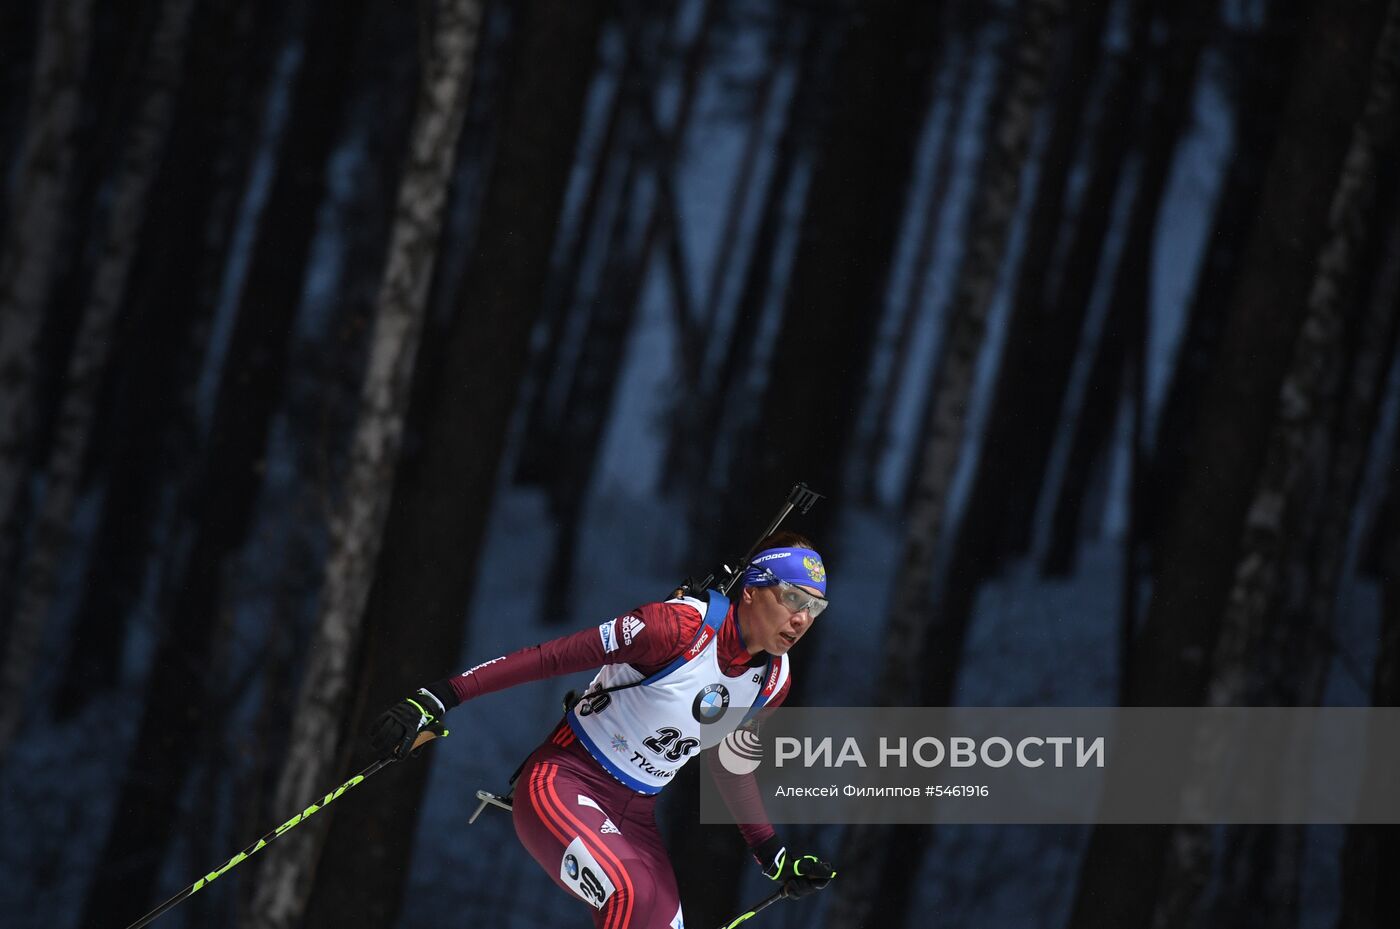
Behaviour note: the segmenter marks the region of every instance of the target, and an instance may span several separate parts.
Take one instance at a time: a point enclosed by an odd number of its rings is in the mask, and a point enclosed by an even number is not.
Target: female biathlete
[[[656,827],[656,797],[693,755],[715,745],[761,710],[781,705],[792,683],[788,653],[826,607],[826,572],[820,556],[802,535],[782,531],[765,539],[743,575],[743,587],[732,603],[717,590],[644,605],[597,626],[501,657],[423,688],[379,715],[370,735],[376,751],[403,758],[423,730],[439,730],[446,710],[475,697],[527,682],[600,667],[597,676],[543,743],[526,760],[515,781],[513,820],[519,840],[555,883],[595,908],[594,925],[603,929],[684,929],[675,874]],[[816,855],[790,853],[767,821],[753,775],[728,773],[710,752],[709,768],[763,874],[799,895],[823,888],[836,872]]]

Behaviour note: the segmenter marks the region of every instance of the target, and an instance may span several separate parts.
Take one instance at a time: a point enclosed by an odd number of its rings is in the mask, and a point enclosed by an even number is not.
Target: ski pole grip
[[[438,737],[437,733],[430,730],[424,730],[418,734],[413,743],[412,750],[416,750],[429,741]]]

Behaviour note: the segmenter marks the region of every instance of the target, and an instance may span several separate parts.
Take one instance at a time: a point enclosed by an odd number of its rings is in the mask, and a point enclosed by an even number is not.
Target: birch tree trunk
[[[330,526],[331,547],[308,664],[292,724],[289,754],[280,776],[274,802],[277,809],[290,809],[336,778],[343,718],[348,710],[352,664],[388,511],[429,287],[437,251],[454,152],[466,106],[471,67],[480,32],[481,0],[445,0],[437,5],[430,54],[424,68],[406,166],[377,304],[358,421],[355,426],[349,468],[339,506]],[[309,824],[306,836],[260,872],[248,920],[252,926],[285,929],[299,924],[310,894],[326,824],[325,819]]]
[[[1288,540],[1304,534],[1301,524],[1318,488],[1328,482],[1317,466],[1327,461],[1349,339],[1350,307],[1357,285],[1356,276],[1373,228],[1377,170],[1393,160],[1400,113],[1396,79],[1400,61],[1400,0],[1391,0],[1374,60],[1372,81],[1363,113],[1355,127],[1329,211],[1327,233],[1308,298],[1307,314],[1294,349],[1292,366],[1283,384],[1263,474],[1246,517],[1244,535],[1215,653],[1207,705],[1225,707],[1275,701],[1267,686],[1270,670],[1265,638],[1281,603],[1281,585],[1289,553]],[[1162,898],[1153,922],[1160,929],[1191,923],[1211,871],[1215,852],[1210,828],[1186,825],[1173,830]],[[1290,627],[1283,648],[1297,650],[1317,646]],[[1361,456],[1353,454],[1342,481],[1354,488]],[[1322,594],[1328,604],[1335,589],[1336,568],[1328,568]],[[1369,321],[1365,334],[1374,339],[1387,325],[1385,319]],[[1223,751],[1223,745],[1207,737],[1197,751],[1207,754]],[[1346,550],[1342,540],[1334,539],[1334,550],[1322,556],[1334,561]]]
[[[1275,595],[1278,546],[1291,524],[1290,510],[1305,474],[1304,446],[1316,428],[1319,406],[1334,398],[1341,296],[1333,291],[1350,281],[1363,199],[1357,197],[1357,154],[1346,141],[1378,116],[1366,109],[1375,42],[1384,13],[1375,3],[1318,3],[1305,27],[1316,35],[1297,70],[1279,143],[1265,181],[1260,211],[1233,293],[1233,310],[1194,442],[1196,450],[1162,544],[1149,612],[1133,649],[1125,702],[1134,705],[1187,705],[1236,702],[1248,680],[1238,656],[1249,654],[1256,636],[1254,624]],[[1097,826],[1086,851],[1070,926],[1145,925],[1190,905],[1197,892],[1188,884],[1191,867],[1173,863],[1164,881],[1164,864],[1210,854],[1189,836],[1164,826],[1114,827]],[[1340,186],[1319,189],[1318,178],[1341,177]],[[1131,788],[1110,778],[1104,789],[1111,794]]]
[[[341,131],[346,105],[343,91],[353,58],[345,51],[362,24],[362,0],[348,0],[332,9],[293,4],[278,26],[279,52],[296,47],[302,52],[297,68],[279,69],[274,91],[286,101],[285,119],[260,119],[259,151],[276,162],[259,216],[241,212],[239,236],[251,244],[229,299],[227,334],[217,355],[218,382],[197,411],[199,454],[182,483],[174,505],[181,516],[170,525],[159,589],[153,596],[159,621],[135,739],[105,842],[103,857],[112,864],[95,872],[85,904],[84,925],[93,924],[131,899],[152,896],[162,862],[180,828],[179,791],[196,762],[189,751],[187,729],[220,725],[212,715],[220,707],[210,691],[219,626],[211,620],[225,603],[229,561],[247,542],[264,476],[269,435],[283,395],[289,359],[288,342],[298,314],[317,217],[327,192],[327,162]]]
[[[596,240],[596,230],[608,225],[609,210],[616,210],[618,193],[607,195],[618,183],[609,180],[628,159],[631,142],[625,116],[632,108],[633,87],[649,80],[642,72],[645,39],[639,27],[644,17],[635,17],[624,27],[622,57],[606,120],[593,146],[597,153],[588,164],[581,202],[574,210],[560,215],[555,254],[542,300],[541,327],[547,334],[541,347],[533,351],[526,387],[523,439],[514,464],[514,482],[545,487],[554,481],[558,464],[556,452],[564,418],[563,407],[576,362],[570,333],[573,313],[588,313],[588,308],[579,305],[584,284],[586,259]]]
[[[655,97],[651,88],[663,64],[656,51],[642,53],[642,87],[620,89],[629,112],[628,142],[619,208],[611,225],[601,279],[570,386],[551,447],[569,447],[569,456],[557,456],[548,490],[550,509],[557,531],[545,582],[550,589],[568,589],[572,582],[587,495],[593,479],[632,324],[639,310],[655,247],[664,230],[664,207],[691,117],[719,9],[715,0],[706,0],[695,35],[684,55],[679,92],[671,125],[663,129],[658,123]],[[656,23],[638,25],[643,45],[667,44],[668,17]],[[549,625],[568,621],[568,615],[544,602],[541,621]],[[669,240],[679,243],[679,232],[672,232]]]
[[[510,422],[527,357],[530,334],[538,313],[566,184],[575,157],[586,92],[596,61],[605,5],[595,0],[541,0],[522,5],[499,113],[495,154],[483,188],[475,242],[462,269],[452,269],[458,311],[422,343],[408,423],[416,439],[399,460],[383,547],[375,568],[354,680],[355,708],[344,725],[347,732],[364,733],[374,715],[414,686],[457,670],[478,562]],[[410,878],[408,862],[430,765],[421,761],[395,771],[395,786],[372,804],[352,804],[334,813],[320,865],[337,878],[315,885],[303,924],[306,929],[336,929],[351,925],[394,925]],[[404,617],[414,617],[412,635],[404,629]]]
[[[1341,386],[1339,409],[1330,430],[1325,486],[1314,507],[1305,548],[1295,554],[1299,575],[1304,578],[1301,594],[1286,602],[1287,615],[1304,638],[1303,649],[1288,643],[1274,643],[1272,672],[1283,687],[1297,686],[1297,693],[1277,691],[1280,703],[1296,698],[1300,705],[1316,705],[1324,682],[1317,676],[1329,663],[1312,661],[1312,654],[1331,652],[1323,643],[1329,639],[1359,491],[1379,419],[1385,385],[1400,336],[1400,174],[1400,3],[1392,0],[1374,64],[1375,73],[1366,111],[1355,133],[1334,209],[1341,200],[1347,204],[1345,216],[1334,217],[1334,225],[1357,223],[1350,233],[1352,254],[1337,246],[1332,266],[1321,273],[1336,279],[1347,262],[1363,264],[1373,280],[1368,293],[1350,292],[1358,321],[1352,324],[1346,381]],[[1369,250],[1370,254],[1363,262],[1356,253]],[[1331,299],[1345,300],[1345,291]]]
[[[936,260],[938,241],[948,191],[959,166],[956,149],[962,134],[964,115],[972,95],[972,74],[979,58],[978,25],[960,10],[950,11],[940,39],[940,56],[948,59],[934,97],[946,101],[946,115],[936,150],[928,157],[933,175],[929,185],[922,227],[913,250],[913,264],[905,286],[893,309],[901,318],[893,338],[894,344],[884,379],[875,390],[877,397],[865,433],[855,441],[850,469],[861,503],[870,507],[880,501],[883,464],[894,443],[896,409],[917,342],[916,331],[930,311],[924,306],[931,264]]]
[[[113,326],[124,297],[150,193],[168,137],[188,39],[193,0],[166,0],[149,48],[139,110],[130,129],[114,191],[102,251],[69,364],[46,473],[46,489],[18,593],[0,677],[0,759],[6,752],[23,716],[25,690],[32,678],[44,622],[53,602],[59,571],[68,549],[70,526],[78,493],[82,467],[91,442],[101,382],[113,341]]]
[[[1073,330],[1078,338],[1088,314],[1102,261],[1112,258],[1114,250],[1106,247],[1114,221],[1114,208],[1133,142],[1144,152],[1157,128],[1134,120],[1134,111],[1140,107],[1147,59],[1152,55],[1148,39],[1152,12],[1147,0],[1133,0],[1127,12],[1129,47],[1113,61],[1103,110],[1093,134],[1093,166],[1054,293],[1047,298],[1048,314],[1058,322],[1049,331],[1051,338],[1063,339],[1065,330]],[[1081,441],[1086,426],[1103,425],[1104,416],[1112,422],[1119,398],[1116,391],[1100,398],[1092,388],[1085,392],[1085,401],[1076,414],[1064,480],[1058,489],[1044,567],[1047,573],[1067,574],[1072,570],[1081,519],[1079,511],[1088,494],[1097,449],[1092,442]],[[1042,403],[1028,414],[1031,418],[1056,414],[1067,392],[1069,371],[1061,368],[1043,392],[1055,395],[1053,406]],[[1193,70],[1184,59],[1195,60],[1189,50],[1160,65],[1163,75],[1170,73],[1188,87],[1167,91],[1187,96],[1193,88]],[[1091,408],[1097,398],[1105,408],[1097,421]],[[1117,128],[1123,124],[1136,124],[1136,132],[1126,134]],[[1041,469],[1051,450],[1042,445]],[[1160,96],[1151,110],[1162,116]],[[1176,131],[1164,135],[1174,146]],[[1102,355],[1103,338],[1095,351]]]
[[[1020,263],[1005,270],[1009,309],[1002,325],[1005,334],[980,439],[978,461],[957,527],[948,527],[947,562],[924,590],[938,592],[930,611],[936,625],[922,646],[926,651],[912,704],[943,706],[952,701],[961,662],[961,644],[970,625],[977,589],[1016,548],[1034,510],[1039,478],[1053,443],[1061,404],[1081,339],[1085,307],[1052,305],[1049,285],[1058,239],[1068,224],[1066,194],[1090,105],[1090,94],[1103,54],[1108,3],[1084,3],[1069,19],[1067,34],[1046,76],[1054,101],[1046,106],[1048,127],[1039,157],[1036,188],[1024,215]],[[917,891],[922,852],[934,839],[931,825],[899,824],[887,831],[884,845],[908,851],[892,860],[873,915],[878,925],[903,923]],[[1103,104],[1105,121],[1113,106],[1127,108],[1138,94],[1137,70],[1110,70],[1109,89]],[[1111,156],[1092,166],[1098,176],[1088,183],[1091,189],[1118,175],[1119,162]],[[1132,4],[1126,18],[1132,45],[1137,48],[1142,4]],[[1097,126],[1099,139],[1109,132],[1125,135],[1122,122]],[[1180,81],[1190,89],[1189,75]]]
[[[1374,60],[1372,82],[1363,114],[1354,129],[1327,219],[1327,239],[1317,259],[1317,271],[1309,292],[1306,314],[1281,391],[1263,472],[1248,512],[1207,692],[1207,706],[1245,705],[1260,683],[1255,657],[1269,615],[1279,600],[1282,561],[1312,490],[1324,480],[1316,465],[1325,460],[1346,352],[1351,296],[1356,290],[1356,274],[1372,229],[1377,169],[1392,152],[1397,126],[1396,71],[1400,58],[1400,0],[1390,0],[1386,23]]]
[[[187,473],[199,448],[186,431],[222,271],[226,246],[234,225],[233,203],[258,142],[258,105],[278,47],[280,17],[268,13],[272,0],[230,8],[196,7],[169,142],[151,191],[121,314],[119,361],[103,381],[99,430],[91,445],[113,453],[91,455],[88,468],[100,467],[104,483],[99,517],[88,544],[87,569],[66,639],[71,648],[50,704],[55,720],[65,720],[84,704],[105,698],[118,685],[123,643],[164,525],[159,504],[163,488]]]
[[[953,313],[930,389],[931,396],[901,548],[900,564],[884,636],[882,668],[874,704],[889,707],[910,701],[918,695],[918,658],[938,630],[930,611],[933,570],[948,527],[944,524],[950,489],[964,443],[978,360],[985,337],[987,317],[1000,276],[1039,110],[1048,88],[1058,32],[1065,6],[1062,0],[1033,0],[1027,4],[995,99],[995,110],[973,196],[967,249],[957,275],[952,303]],[[824,924],[834,928],[867,924],[876,907],[886,867],[894,864],[897,854],[913,854],[913,849],[892,849],[886,842],[889,829],[865,824],[848,829],[842,845],[842,859],[864,863],[834,885],[836,895]],[[957,649],[960,637],[948,647]]]
[[[774,148],[767,131],[780,73],[791,56],[792,50],[806,33],[805,24],[794,15],[790,4],[779,4],[778,17],[769,29],[765,63],[761,76],[755,83],[744,143],[724,210],[724,226],[719,234],[717,250],[703,291],[691,297],[693,315],[683,317],[676,306],[679,337],[683,345],[703,344],[705,334],[714,339],[723,331],[715,326],[721,322],[719,313],[743,235],[751,194],[757,181],[760,158]],[[704,356],[696,358],[685,352],[686,395],[697,396],[702,385]],[[669,489],[675,472],[669,457],[660,477],[663,489]],[[674,237],[681,233],[673,227],[668,234]]]
[[[784,154],[791,149],[788,116],[779,114],[783,131],[771,138],[772,113],[786,114],[795,95],[789,89],[784,97],[779,91],[801,81],[784,81],[781,74],[791,67],[799,75],[804,67],[800,50],[812,44],[809,18],[798,15],[789,1],[779,4],[777,20],[770,26],[764,71],[756,84],[744,145],[728,196],[716,254],[702,292],[692,298],[694,316],[681,321],[679,304],[674,310],[680,323],[678,339],[683,346],[705,346],[706,341],[728,348],[732,342],[733,319],[739,312],[731,293],[739,289],[729,282],[741,278],[745,255],[755,250],[758,238],[751,213],[759,213],[776,186],[772,178],[780,172]],[[659,478],[662,494],[677,494],[696,483],[686,470],[694,456],[691,424],[702,419],[679,415],[672,418]],[[687,409],[694,409],[715,391],[717,364],[708,364],[714,349],[681,351]],[[760,203],[756,211],[751,202]]]
[[[771,374],[740,370],[740,385],[757,373],[764,377],[756,403],[753,388],[739,387],[739,405],[704,423],[736,421],[715,444],[735,449],[728,463],[715,471],[720,487],[719,524],[735,535],[722,543],[721,551],[740,549],[748,540],[755,502],[782,498],[793,484],[793,449],[801,449],[803,478],[819,489],[839,486],[855,428],[852,401],[865,388],[876,327],[851,307],[883,307],[891,263],[912,182],[920,131],[928,113],[936,70],[942,12],[940,3],[902,4],[885,2],[841,7],[845,38],[837,53],[824,113],[791,262],[776,264],[781,314],[772,353],[779,361],[801,358],[804,369],[823,371],[822,378],[795,377],[780,364],[770,364]],[[818,507],[803,528],[819,539],[834,512]],[[739,340],[760,340],[755,329],[735,329]],[[774,265],[763,268],[763,285],[774,281]],[[804,416],[798,410],[824,410],[828,415]]]
[[[1143,99],[1136,118],[1135,148],[1139,155],[1137,179],[1129,198],[1107,300],[1107,308],[1080,407],[1072,425],[1062,499],[1070,508],[1060,516],[1062,529],[1079,529],[1080,508],[1087,496],[1090,475],[1100,473],[1094,466],[1108,452],[1127,384],[1139,383],[1152,271],[1152,257],[1163,200],[1178,143],[1188,125],[1196,93],[1198,63],[1206,41],[1206,28],[1217,5],[1213,0],[1174,4],[1166,22],[1167,38],[1159,53],[1147,53],[1158,60],[1140,90]],[[1006,493],[1011,499],[1004,512],[1023,515],[1011,529],[1013,550],[1025,550],[1053,435],[1044,435],[1030,468],[1021,468],[1011,483],[1020,485],[1020,493]],[[1124,546],[1124,603],[1133,603],[1136,572],[1137,478],[1129,476],[1129,529]],[[1053,416],[1069,376],[1068,368],[1055,372],[1056,406],[1031,406],[1021,414],[1032,424]],[[1140,15],[1141,46],[1145,45],[1151,15]],[[1134,439],[1130,459],[1137,462],[1139,445]],[[1086,292],[1079,312],[1086,312],[1091,295]],[[1100,253],[1106,261],[1115,250],[1105,246]],[[1072,539],[1060,557],[1070,554],[1077,539]],[[1032,385],[1042,380],[1037,371],[1028,379]],[[1131,399],[1131,409],[1138,409],[1138,400]],[[1129,628],[1125,609],[1124,628]]]
[[[1400,2],[1392,0],[1376,53],[1367,105],[1354,131],[1329,218],[1329,235],[1309,298],[1309,311],[1289,380],[1285,382],[1269,465],[1246,527],[1246,554],[1240,561],[1220,643],[1227,676],[1212,693],[1212,705],[1317,705],[1333,651],[1329,645],[1338,582],[1347,553],[1355,500],[1379,412],[1379,400],[1395,345],[1397,321],[1393,270],[1385,267],[1369,300],[1358,285],[1376,239],[1386,218],[1378,216],[1378,191],[1394,188],[1400,130]],[[1215,926],[1240,925],[1248,917],[1279,925],[1296,924],[1303,837],[1297,825],[1228,827],[1255,849],[1253,880],[1242,887],[1227,881],[1213,906]],[[1174,837],[1166,884],[1193,892],[1175,895],[1175,909],[1159,908],[1158,926],[1182,925],[1212,872],[1214,847],[1206,830],[1182,826]]]
[[[74,137],[80,104],[81,82],[91,42],[93,0],[49,0],[42,9],[39,43],[23,146],[18,161],[0,259],[0,571],[10,564],[12,537],[9,523],[25,479],[36,387],[36,347],[53,280],[57,251],[66,219],[75,152]]]
[[[958,273],[946,347],[930,385],[933,401],[924,428],[916,485],[903,539],[899,577],[909,580],[898,587],[884,641],[885,668],[876,697],[878,705],[896,705],[917,694],[918,656],[928,632],[930,572],[946,527],[944,519],[952,477],[963,447],[977,359],[985,336],[987,315],[997,287],[1018,200],[1022,173],[1029,155],[1031,138],[1046,89],[1057,32],[1064,9],[1063,0],[1036,0],[1028,6],[1020,41],[1010,53],[1010,64],[976,185],[967,253]]]
[[[687,501],[691,550],[704,560],[714,556],[713,500],[724,483],[716,478],[726,461],[710,442],[699,452],[692,437],[695,423],[721,423],[736,417],[725,410],[744,411],[749,405],[741,400],[748,381],[742,374],[753,365],[759,342],[750,334],[759,328],[770,291],[772,269],[784,251],[789,201],[801,195],[802,165],[810,150],[816,114],[833,81],[829,65],[845,28],[825,28],[812,16],[804,24],[801,42],[793,63],[794,80],[783,108],[782,126],[772,146],[772,165],[755,211],[754,225],[746,252],[736,261],[734,275],[738,280],[720,357],[702,371],[699,396],[688,405],[695,413],[677,418],[668,438],[666,474],[671,475],[679,497]],[[716,320],[720,318],[721,304],[717,303],[708,310]]]
[[[1144,499],[1139,511],[1141,531],[1150,548],[1177,497],[1184,466],[1191,454],[1192,431],[1219,347],[1231,296],[1231,285],[1248,241],[1267,166],[1287,97],[1279,88],[1286,87],[1301,43],[1300,14],[1301,0],[1273,0],[1255,35],[1235,61],[1235,143],[1213,213],[1207,247],[1194,283],[1194,292],[1156,427],[1154,445],[1143,481],[1155,491]],[[1056,510],[1052,551],[1064,544],[1072,544],[1069,535],[1077,519],[1079,501],[1062,499]],[[1070,457],[1067,486],[1080,464]]]

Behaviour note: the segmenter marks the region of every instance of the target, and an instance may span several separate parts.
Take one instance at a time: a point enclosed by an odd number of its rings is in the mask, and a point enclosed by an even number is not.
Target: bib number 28
[[[646,738],[643,743],[647,748],[657,755],[665,757],[668,761],[676,762],[687,756],[701,744],[699,739],[689,737],[682,739],[680,730],[670,727],[664,727],[656,730],[655,734]]]

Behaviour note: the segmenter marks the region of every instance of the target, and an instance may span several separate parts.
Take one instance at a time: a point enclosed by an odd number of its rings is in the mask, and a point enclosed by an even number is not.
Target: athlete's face
[[[780,587],[768,587],[744,587],[741,603],[740,620],[745,642],[751,655],[763,651],[776,655],[784,654],[808,631],[814,619],[806,608],[793,613],[779,598]],[[806,592],[819,597],[819,592],[811,588],[801,587]]]

